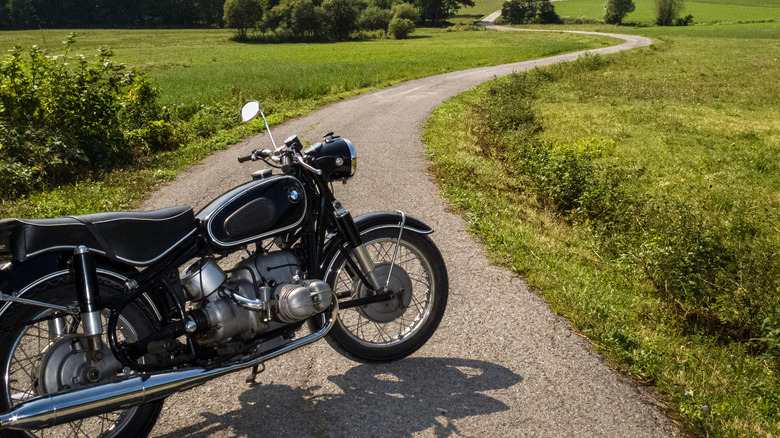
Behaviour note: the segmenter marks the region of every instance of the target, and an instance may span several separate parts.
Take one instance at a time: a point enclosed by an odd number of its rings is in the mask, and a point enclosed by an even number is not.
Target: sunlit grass
[[[685,0],[682,16],[693,15],[694,23],[732,22],[749,21],[780,20],[780,0],[715,0],[697,1]],[[586,17],[596,19],[603,19],[604,13],[604,0],[566,0],[554,3],[558,15],[573,17]],[[623,21],[629,23],[654,24],[655,20],[654,0],[633,0],[636,6],[635,11],[627,15]]]
[[[771,23],[734,26],[707,26],[631,29],[656,39],[654,47],[608,56],[608,65],[593,71],[548,67],[552,80],[536,89],[535,109],[543,129],[540,137],[548,142],[569,144],[589,138],[615,142],[615,150],[604,163],[620,167],[629,175],[620,185],[631,197],[682,201],[696,208],[695,214],[725,230],[739,220],[761,218],[757,233],[769,245],[780,246],[780,110],[776,104],[780,99],[780,25]],[[544,209],[528,194],[507,162],[490,158],[474,146],[478,141],[465,129],[469,115],[462,110],[483,97],[485,86],[442,105],[430,120],[425,137],[444,195],[463,213],[472,230],[489,249],[493,259],[525,276],[557,311],[565,315],[618,366],[641,381],[655,385],[666,399],[670,415],[695,436],[780,437],[780,383],[777,376],[777,350],[756,354],[757,343],[721,340],[710,333],[695,330],[672,298],[657,289],[625,260],[610,258],[588,226],[571,226],[557,214]],[[767,304],[762,310],[768,315],[776,314],[779,254],[766,256],[769,290],[744,290],[746,302]],[[722,315],[723,320],[740,320],[738,307]],[[591,25],[603,31],[617,28]]]
[[[223,118],[234,113],[237,122],[238,107],[244,99],[257,99],[262,102],[271,122],[276,123],[311,112],[321,106],[358,94],[408,80],[456,70],[513,62],[606,45],[614,44],[614,39],[562,34],[501,33],[493,31],[467,32],[447,32],[425,28],[417,30],[409,40],[374,40],[324,44],[245,44],[229,41],[230,30],[80,30],[73,51],[88,56],[104,45],[112,49],[118,62],[124,62],[147,73],[162,91],[162,104],[179,107],[181,113],[192,113],[203,105],[222,108],[214,113]],[[119,178],[106,176],[92,186],[87,180],[74,187],[63,187],[19,201],[0,203],[0,216],[54,216],[105,210],[128,209],[157,183],[172,178],[176,172],[201,159],[215,149],[223,148],[253,131],[243,127],[219,133],[213,140],[199,140],[158,158],[150,169],[139,170],[140,174]],[[17,44],[26,47],[36,44],[57,55],[68,30],[47,30],[40,31],[0,32],[0,47],[10,48]]]

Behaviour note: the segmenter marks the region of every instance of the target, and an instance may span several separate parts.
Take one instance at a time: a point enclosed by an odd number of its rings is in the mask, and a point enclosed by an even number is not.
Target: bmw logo
[[[296,203],[299,201],[300,197],[300,193],[295,189],[290,189],[288,196],[288,197],[292,203]]]

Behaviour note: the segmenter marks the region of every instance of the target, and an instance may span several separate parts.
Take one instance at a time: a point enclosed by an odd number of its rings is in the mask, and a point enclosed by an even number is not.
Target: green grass
[[[229,41],[230,30],[81,30],[73,51],[89,55],[102,46],[110,47],[115,53],[115,60],[138,68],[147,73],[162,91],[161,103],[179,107],[182,114],[200,110],[209,114],[202,123],[213,123],[215,117],[236,117],[229,127],[237,122],[238,107],[244,99],[257,99],[262,102],[271,122],[275,123],[307,113],[323,105],[357,94],[412,79],[456,70],[525,60],[614,43],[612,39],[561,34],[547,35],[492,32],[442,32],[437,29],[418,29],[413,38],[406,40],[375,40],[325,44],[243,44]],[[201,159],[215,149],[221,148],[260,128],[253,125],[219,132],[215,139],[195,141],[176,152],[160,156],[151,168],[143,169],[121,178],[107,176],[99,181],[82,183],[75,187],[63,187],[18,201],[0,203],[0,216],[56,216],[104,210],[130,209],[155,184],[173,177],[176,172]],[[17,44],[27,47],[36,44],[56,55],[68,30],[0,32],[0,47],[10,48]]]
[[[692,1],[688,0],[682,13],[683,17],[689,14],[693,15],[694,23],[736,22],[749,21],[780,20],[780,0],[720,0]],[[565,0],[554,4],[559,15],[563,17],[586,17],[596,19],[603,19],[604,11],[604,0]],[[627,15],[623,21],[627,23],[653,24],[655,20],[654,0],[634,0],[636,7],[635,11]]]
[[[602,38],[585,39],[564,35],[545,36],[521,35],[492,32],[441,32],[437,29],[417,29],[410,40],[374,40],[325,44],[245,44],[228,41],[231,31],[225,30],[80,30],[74,50],[80,53],[94,53],[99,46],[109,46],[115,53],[115,58],[148,73],[163,91],[162,103],[182,105],[207,104],[226,100],[237,93],[276,105],[288,101],[303,101],[382,87],[402,81],[460,69],[507,63],[611,43]],[[0,32],[0,47],[10,48],[17,44],[28,46],[35,44],[57,50],[68,31],[48,31]]]
[[[690,210],[678,213],[707,225],[687,230],[693,236],[717,236],[730,252],[746,262],[737,271],[748,273],[748,262],[764,266],[751,272],[751,278],[719,276],[722,290],[710,308],[718,320],[699,320],[689,302],[657,287],[634,260],[630,247],[609,248],[609,244],[624,245],[623,236],[599,236],[598,223],[588,224],[542,207],[511,165],[513,158],[495,159],[478,146],[482,131],[474,127],[473,105],[484,101],[488,84],[444,104],[430,120],[424,137],[444,194],[465,216],[472,232],[481,238],[495,260],[527,278],[558,312],[568,317],[614,364],[641,381],[655,385],[664,397],[670,414],[686,430],[696,436],[780,437],[780,380],[777,375],[780,356],[777,337],[761,342],[745,339],[727,329],[752,322],[753,328],[771,336],[771,326],[761,326],[761,314],[780,322],[780,121],[780,24],[763,24],[632,29],[656,39],[654,46],[610,56],[599,62],[549,67],[535,92],[533,107],[542,128],[540,139],[558,145],[614,141],[614,150],[596,161],[602,170],[617,169],[626,175],[614,191],[626,193],[629,199],[660,199],[670,208],[660,212],[672,221],[679,219],[674,205],[686,205]],[[627,31],[625,27],[590,26],[598,30]],[[639,248],[650,253],[656,249],[653,239]],[[632,220],[645,224],[651,219],[641,214]],[[647,229],[646,237],[662,231]]]

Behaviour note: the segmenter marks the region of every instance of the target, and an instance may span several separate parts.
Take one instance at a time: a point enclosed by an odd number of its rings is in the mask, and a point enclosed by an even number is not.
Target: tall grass
[[[497,260],[526,276],[552,304],[620,366],[643,381],[655,384],[671,403],[672,415],[696,436],[779,436],[780,430],[780,208],[780,87],[775,79],[780,71],[780,24],[755,25],[642,30],[657,39],[654,47],[603,58],[588,57],[569,65],[557,65],[487,85],[442,107],[429,123],[425,137],[445,195],[464,211],[473,232],[480,236]]]

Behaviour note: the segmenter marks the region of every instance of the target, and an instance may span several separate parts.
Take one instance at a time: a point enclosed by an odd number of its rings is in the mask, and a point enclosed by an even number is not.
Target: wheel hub
[[[113,356],[107,346],[103,346],[101,361],[95,361],[91,359],[87,339],[82,335],[73,334],[63,336],[48,348],[40,364],[40,369],[38,373],[38,394],[44,394],[66,390],[81,386],[93,384],[106,380],[117,373],[123,367]]]
[[[409,306],[412,298],[412,282],[409,276],[404,269],[397,265],[392,267],[392,272],[390,272],[391,264],[387,263],[375,264],[374,275],[382,286],[387,282],[389,273],[390,279],[388,287],[388,291],[395,295],[389,300],[360,306],[358,310],[363,316],[373,321],[381,323],[389,322],[401,316]],[[357,298],[363,298],[375,295],[375,292],[366,287],[361,281],[357,280],[358,285],[357,294]]]

